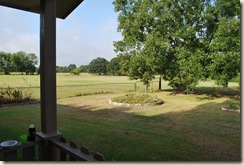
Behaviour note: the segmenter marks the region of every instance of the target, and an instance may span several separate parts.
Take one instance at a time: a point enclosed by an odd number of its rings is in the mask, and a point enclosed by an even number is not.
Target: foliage
[[[20,51],[11,55],[11,60],[13,67],[13,71],[18,72],[25,72],[27,74],[34,74],[34,73],[36,70],[35,64],[36,66],[38,62],[37,57],[35,54],[31,53],[28,54],[23,51]]]
[[[0,73],[1,71],[5,73],[4,74],[8,75],[12,70],[12,66],[10,58],[11,54],[9,53],[0,52]]]
[[[0,104],[4,104],[15,103],[25,102],[31,100],[32,98],[30,93],[24,93],[21,89],[17,88],[10,88],[9,86],[6,88],[0,88]]]
[[[12,53],[14,54],[8,53],[0,52],[0,70],[2,70],[5,74],[9,74],[11,72],[24,72],[27,74],[34,74],[36,71],[36,66],[38,62],[37,56],[35,54],[31,53],[27,54],[27,53],[23,51],[18,51],[20,52]]]
[[[119,76],[120,74],[120,67],[121,69],[120,64],[120,59],[117,57],[116,57],[112,59],[111,60],[107,65],[106,70],[108,75],[114,75]]]
[[[118,54],[119,62],[120,69],[119,71],[120,75],[128,76],[129,72],[129,68],[131,56],[129,55],[124,55],[120,54],[119,56]]]
[[[80,70],[80,72],[84,72],[82,73],[87,72],[88,72],[88,65],[82,65],[78,68],[77,68],[75,64],[71,64],[68,66],[56,66],[56,72],[59,73],[72,73],[73,70],[78,69]]]
[[[129,67],[129,77],[131,80],[135,80],[140,79],[143,83],[145,86],[145,92],[148,92],[148,88],[150,84],[150,82],[154,77],[154,75],[151,69],[151,65],[147,63],[147,59],[143,57],[146,57],[141,55],[136,56],[138,55],[131,57],[131,59]]]
[[[220,21],[218,25],[218,29],[216,31],[215,36],[212,41],[210,47],[212,51],[211,57],[212,63],[209,67],[210,73],[210,77],[215,80],[218,85],[222,85],[226,88],[228,86],[228,82],[233,78],[237,76],[237,75],[240,71],[240,22],[236,17],[229,19],[225,17],[223,17]]]
[[[240,88],[241,86],[241,80],[240,73],[238,73],[236,77],[233,78],[229,81],[233,82],[237,82],[239,85]]]
[[[123,40],[114,42],[115,50],[119,55],[120,58],[124,59],[129,56],[136,56],[126,60],[122,60],[122,68],[124,73],[129,75],[130,79],[140,79],[145,85],[145,90],[146,92],[154,73],[154,68],[150,59],[147,59],[148,52],[144,51],[146,48],[146,33],[149,33],[147,28],[149,28],[148,26],[151,26],[151,24],[147,26],[142,23],[149,23],[143,19],[148,19],[145,16],[146,12],[136,12],[141,10],[145,10],[147,4],[140,3],[140,1],[114,1],[115,9],[116,12],[120,12],[118,19],[119,23],[118,27],[118,31],[122,32]]]
[[[75,68],[77,69],[73,69],[71,72],[71,74],[78,75],[80,74],[80,68]]]
[[[231,102],[229,104],[229,108],[236,110],[240,109],[240,104],[239,103]]]
[[[81,72],[84,73],[88,73],[89,69],[89,66],[87,65],[82,65],[79,67]]]
[[[174,76],[169,79],[169,85],[175,89],[175,90],[180,92],[185,91],[183,92],[188,93],[190,92],[195,88],[199,81],[202,77],[203,72],[203,68],[200,63],[200,57],[202,56],[203,52],[199,51],[199,50],[195,52],[194,53],[184,48],[181,48],[177,54],[178,54],[178,58],[176,64],[177,62],[178,67],[176,71],[177,73],[176,75],[172,75],[170,76]]]
[[[200,80],[211,78],[215,80],[219,83],[227,87],[228,81],[240,72],[240,9],[240,2],[236,0],[230,2],[221,0],[212,1],[208,0],[182,0],[178,1],[164,0],[115,0],[113,3],[115,7],[115,11],[119,13],[118,18],[118,31],[122,33],[123,39],[114,43],[115,50],[119,56],[141,56],[144,60],[147,67],[147,71],[145,77],[151,76],[157,73],[161,75],[175,90],[187,93],[193,89]],[[146,78],[139,76],[139,72],[134,72],[133,65],[129,65],[129,75],[133,75],[142,81],[146,82]],[[228,65],[226,61],[231,61]]]
[[[106,74],[106,69],[108,62],[105,58],[98,57],[98,58],[92,60],[89,64],[89,72],[91,73]]]
[[[73,70],[77,68],[75,64],[70,64],[68,67],[69,72],[72,73]]]
[[[56,72],[59,73],[69,73],[70,72],[68,67],[66,66],[56,66]]]

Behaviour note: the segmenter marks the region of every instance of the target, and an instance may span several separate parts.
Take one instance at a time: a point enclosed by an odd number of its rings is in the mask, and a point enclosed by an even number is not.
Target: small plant
[[[239,103],[231,102],[230,102],[227,108],[227,106],[225,107],[220,108],[225,111],[235,111],[240,110],[240,106]]]
[[[238,103],[231,102],[230,104],[229,102],[229,108],[236,110],[240,109],[240,107]]]
[[[12,92],[13,101],[17,102],[16,103],[21,101],[23,98],[23,94],[21,90],[17,88],[13,89]]]

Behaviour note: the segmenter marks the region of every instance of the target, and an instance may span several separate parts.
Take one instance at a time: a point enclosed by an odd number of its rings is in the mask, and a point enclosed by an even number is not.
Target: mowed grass
[[[127,76],[102,76],[85,73],[78,75],[72,75],[68,73],[57,73],[57,98],[64,98],[83,95],[98,93],[121,93],[137,91],[144,91],[144,87],[142,82],[137,81],[133,80],[129,80]],[[0,88],[13,87],[13,88],[17,87],[19,88],[21,87],[23,91],[28,93],[32,95],[36,99],[40,99],[40,75],[0,75]],[[156,76],[151,85],[149,89],[150,91],[154,91],[158,89],[158,76]],[[170,89],[166,82],[162,82],[163,86],[162,89]]]
[[[127,161],[241,161],[241,121],[239,112],[226,112],[221,110],[221,106],[228,106],[230,102],[240,103],[239,99],[224,95],[220,97],[213,97],[203,92],[209,93],[213,90],[211,82],[207,82],[209,86],[202,85],[194,95],[173,95],[169,87],[164,87],[163,91],[148,93],[153,96],[156,96],[164,101],[164,105],[149,107],[117,107],[109,104],[108,100],[115,97],[123,95],[125,93],[114,93],[91,95],[76,97],[64,97],[57,100],[58,130],[69,140],[76,141],[79,146],[86,146],[93,152],[100,152],[105,156],[106,160]],[[40,104],[6,107],[0,108],[1,123],[0,128],[1,132],[0,137],[0,142],[9,139],[15,139],[19,140],[19,134],[28,133],[28,127],[30,123],[34,123],[36,127],[37,131],[41,131],[40,124]],[[234,85],[228,89],[234,95],[238,94],[238,84]],[[118,77],[116,81],[121,78],[121,82],[124,77]],[[105,79],[102,75],[100,80]],[[95,80],[99,80],[98,76]],[[129,80],[125,79],[125,82]]]
[[[120,76],[119,77],[115,76],[102,76],[91,74],[86,73],[82,73],[79,75],[74,75],[67,73],[57,73],[57,86],[65,86],[80,85],[93,84],[112,83],[124,83],[133,82],[135,81],[129,81],[127,76]],[[5,86],[16,87],[39,87],[40,85],[40,75],[0,75],[1,81],[0,80],[0,85],[1,87]]]

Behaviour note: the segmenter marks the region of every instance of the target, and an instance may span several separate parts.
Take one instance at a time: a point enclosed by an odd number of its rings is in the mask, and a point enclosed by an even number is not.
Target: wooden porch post
[[[50,144],[50,139],[58,138],[62,134],[57,131],[57,120],[56,85],[56,0],[40,0],[40,5],[41,9],[40,16],[40,61],[41,97],[41,132],[37,133],[38,138],[43,140],[39,147],[40,160],[48,160],[46,161],[54,160],[58,160],[59,153],[57,149]]]
[[[41,3],[40,26],[40,67],[41,89],[41,126],[42,132],[47,133],[45,134],[57,132],[57,128],[56,99],[56,0],[41,0],[40,3]]]

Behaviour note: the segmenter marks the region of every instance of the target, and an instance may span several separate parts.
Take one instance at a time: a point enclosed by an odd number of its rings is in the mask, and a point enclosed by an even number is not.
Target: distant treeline
[[[14,54],[4,52],[0,52],[0,72],[2,72],[5,74],[10,74],[10,72],[23,72],[27,74],[34,74],[37,70],[37,69],[36,65],[38,64],[38,60],[37,56],[33,53],[27,53],[23,51],[18,51],[20,52],[12,53]]]
[[[18,51],[20,52],[12,53],[0,52],[0,72],[3,74],[9,74],[12,72],[19,72],[29,74],[34,74],[35,72],[39,74],[38,60],[37,56],[33,53],[27,53],[23,51]],[[71,64],[67,66],[56,66],[56,72],[59,73],[69,73],[77,75],[82,72],[91,73],[102,75],[128,75],[123,71],[121,70],[120,65],[120,59],[116,57],[111,60],[110,62],[104,58],[99,57],[97,58],[92,60],[89,64],[90,65],[82,65],[78,67],[74,64]]]
[[[126,72],[124,72],[120,66],[121,59],[117,57],[114,58],[110,61],[109,61],[104,58],[99,57],[97,58],[92,60],[89,64],[90,65],[82,65],[78,67],[74,64],[71,64],[67,66],[57,66],[56,69],[57,73],[71,73],[77,75],[82,72],[82,73],[86,72],[87,73],[92,73],[102,75],[127,75]]]

